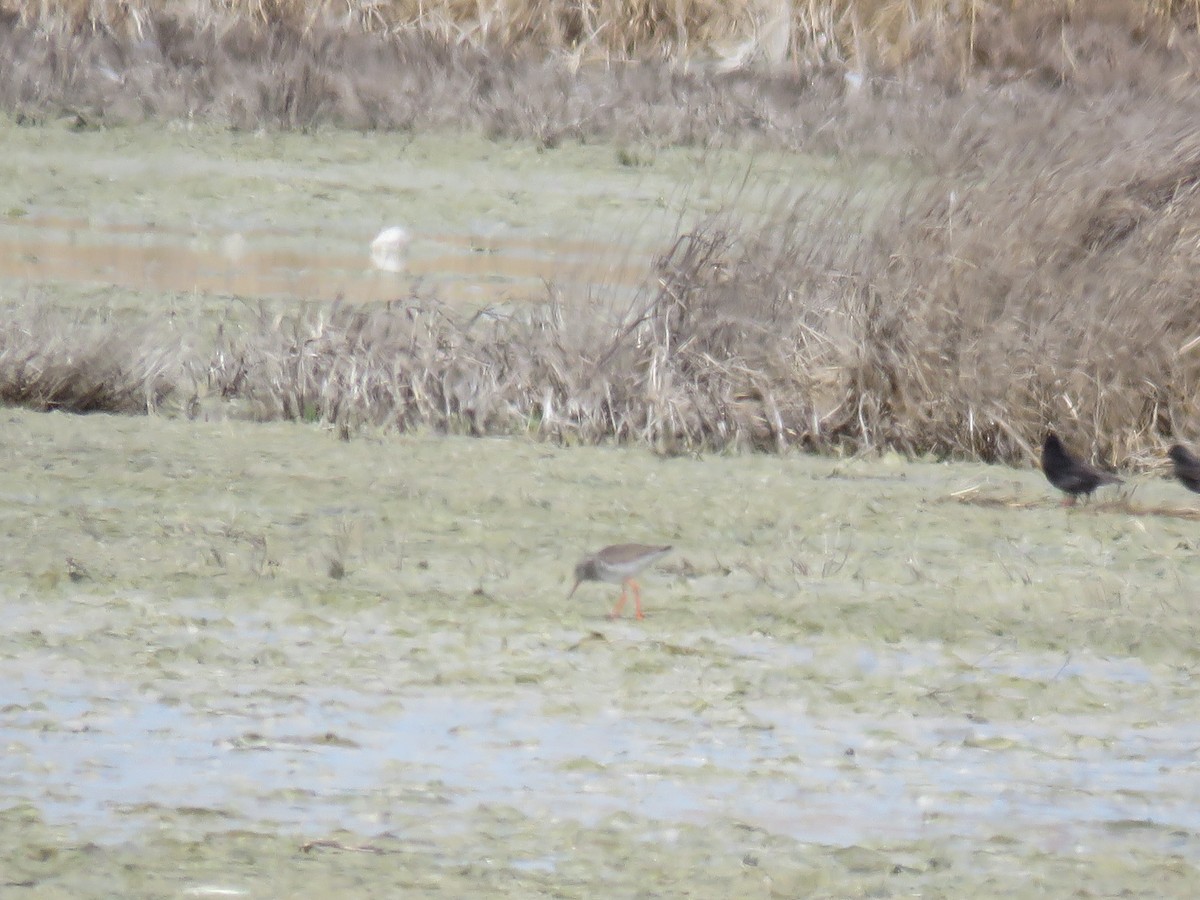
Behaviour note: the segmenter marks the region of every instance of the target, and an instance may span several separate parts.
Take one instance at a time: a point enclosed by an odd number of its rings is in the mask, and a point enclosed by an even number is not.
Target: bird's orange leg
[[[636,618],[640,620],[644,619],[643,608],[642,610],[640,587],[637,582],[630,578],[629,583],[633,589],[635,602],[636,614]]]
[[[622,582],[622,587],[621,594],[617,603],[613,610],[609,613],[608,619],[618,619],[627,599],[627,591],[626,584]]]

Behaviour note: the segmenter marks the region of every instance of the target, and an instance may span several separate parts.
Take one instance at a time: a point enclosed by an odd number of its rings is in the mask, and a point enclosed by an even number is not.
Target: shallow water
[[[812,157],[798,170],[793,156],[663,148],[645,153],[639,165],[622,165],[620,152],[609,146],[570,146],[547,152],[523,143],[498,143],[470,135],[236,134],[218,129],[144,127],[77,133],[53,127],[25,127],[0,120],[0,171],[0,279],[23,284],[104,285],[142,292],[142,312],[156,307],[156,293],[232,296],[247,299],[380,301],[406,297],[415,289],[433,290],[442,301],[473,305],[546,299],[546,282],[584,297],[597,284],[618,295],[640,283],[682,230],[725,209],[749,215],[798,191],[829,192],[847,179],[863,182],[863,172],[842,171],[835,161]],[[405,272],[379,272],[370,266],[369,245],[381,228],[401,224],[412,236]]]
[[[571,818],[590,826],[621,810],[664,824],[728,818],[804,843],[849,847],[871,842],[985,838],[1003,832],[1034,849],[1105,849],[1129,840],[1118,828],[1137,822],[1143,842],[1161,851],[1197,848],[1191,835],[1200,831],[1200,769],[1190,764],[1200,741],[1198,722],[1155,723],[1115,734],[1093,715],[1041,716],[1032,721],[970,722],[957,717],[863,714],[757,698],[741,705],[742,722],[684,709],[625,712],[613,707],[564,711],[535,684],[488,691],[446,687],[418,692],[312,685],[292,694],[270,680],[259,686],[243,672],[223,696],[169,700],[118,682],[100,684],[9,670],[3,732],[10,762],[25,769],[5,782],[6,796],[41,808],[47,821],[105,841],[126,840],[188,812],[184,831],[265,826],[304,834],[387,826],[385,809],[360,805],[383,785],[389,794],[402,785],[407,815],[426,807],[442,829],[464,832],[478,808],[502,803],[535,820],[569,809]],[[1124,683],[1129,666],[1096,661],[1067,676],[1105,687],[1112,667]],[[880,652],[863,648],[856,653],[875,672]],[[756,663],[773,665],[772,648],[756,656]],[[225,639],[246,633],[234,622]],[[284,631],[277,642],[301,639]]]
[[[357,303],[386,301],[407,296],[417,288],[436,288],[440,300],[457,304],[544,301],[546,282],[552,280],[563,290],[584,292],[588,285],[602,283],[616,293],[632,293],[652,267],[652,256],[598,241],[481,234],[424,234],[410,250],[405,271],[396,273],[373,269],[365,251],[371,235],[363,235],[363,248],[351,247],[345,238],[331,246],[310,233],[278,229],[234,231],[177,230],[150,223],[133,226],[42,216],[0,220],[0,276],[35,283],[97,283],[139,291],[194,292],[237,297],[287,299],[338,298]]]

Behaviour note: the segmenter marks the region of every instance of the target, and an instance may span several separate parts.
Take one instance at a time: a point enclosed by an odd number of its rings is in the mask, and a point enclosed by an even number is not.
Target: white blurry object
[[[246,255],[248,247],[248,241],[242,233],[234,232],[226,235],[220,240],[220,252],[227,261],[234,264],[241,262]]]
[[[406,229],[400,226],[391,226],[382,230],[371,243],[371,250],[370,254],[372,265],[379,270],[390,272],[403,272],[406,267],[407,248],[412,238]]]

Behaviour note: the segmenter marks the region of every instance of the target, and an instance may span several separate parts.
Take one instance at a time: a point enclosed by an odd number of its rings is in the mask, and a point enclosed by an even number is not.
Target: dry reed
[[[170,333],[169,327],[130,328],[129,324],[75,313],[67,314],[50,309],[31,297],[6,311],[0,333],[0,403],[44,410],[60,410],[79,413],[98,412],[141,413],[156,409],[168,397],[177,392],[184,381],[185,356],[179,337]]]
[[[1105,55],[1115,40],[1151,53],[1169,53],[1200,27],[1200,6],[1193,0],[1036,0],[819,0],[800,3],[786,0],[470,0],[131,0],[0,0],[0,14],[27,27],[71,33],[100,32],[154,42],[164,27],[285,29],[292,33],[309,34],[331,28],[344,33],[415,33],[448,45],[559,53],[571,60],[692,59],[713,58],[725,69],[761,59],[777,65],[787,59],[797,66],[834,66],[893,70],[916,62],[935,63],[948,73],[964,74],[973,70],[1069,79],[1095,55]]]
[[[746,29],[767,0],[745,0],[740,4],[615,3],[479,4],[369,4],[389,26],[369,27],[351,22],[354,4],[275,2],[154,3],[46,0],[0,16],[0,107],[32,121],[69,114],[83,127],[151,119],[207,121],[240,129],[339,127],[373,129],[471,128],[498,136],[533,137],[549,147],[566,140],[593,138],[698,144],[754,138],[776,145],[805,146],[829,124],[823,110],[850,94],[891,95],[893,102],[908,102],[895,88],[908,80],[951,95],[997,82],[1095,92],[1139,89],[1178,96],[1195,88],[1200,39],[1183,6],[1054,2],[1030,4],[856,3],[795,5],[791,62],[752,72],[688,48],[708,42],[699,23],[727,16]],[[603,11],[615,17],[593,27],[622,45],[620,65],[584,64],[574,37],[542,33],[563,31],[559,19],[583,16],[590,22]],[[851,23],[853,54],[820,33],[825,19],[839,27]],[[491,15],[523,22],[499,34]],[[468,8],[488,21],[463,24]],[[623,28],[633,28],[640,37],[615,39]]]

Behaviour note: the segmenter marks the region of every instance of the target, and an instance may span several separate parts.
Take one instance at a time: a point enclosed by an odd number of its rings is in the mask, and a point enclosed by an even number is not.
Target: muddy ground
[[[397,889],[589,896],[603,880],[618,895],[963,895],[1004,890],[1180,895],[1196,888],[1197,817],[1196,618],[1187,587],[1200,574],[1192,520],[1058,508],[1038,473],[887,460],[739,457],[661,459],[631,448],[563,449],[528,442],[424,435],[343,441],[314,427],[9,412],[4,420],[2,704],[5,879],[37,896],[200,894],[211,887],[269,896]],[[616,539],[672,542],[676,551],[644,580],[647,619],[606,620],[616,589],[589,584],[566,603],[574,558]],[[1138,484],[1142,500],[1181,501],[1167,482]],[[966,504],[953,495],[971,489],[1028,508]]]
[[[566,448],[526,441],[364,431],[349,441],[313,425],[45,414],[0,410],[0,747],[0,894],[45,897],[425,895],[706,896],[1194,895],[1200,882],[1197,654],[1197,527],[1191,494],[1154,475],[1125,487],[1125,502],[1064,511],[1038,472],[898,459],[739,455],[663,458],[632,447]],[[199,327],[246,295],[285,307],[370,281],[365,248],[377,228],[401,219],[418,233],[411,266],[384,293],[434,278],[451,296],[520,299],[535,277],[504,268],[523,253],[552,274],[566,240],[600,268],[669,239],[681,220],[715,211],[690,188],[696,157],[672,150],[634,167],[611,147],[554,151],[460,141],[462,159],[430,142],[425,175],[380,165],[401,155],[386,136],[253,136],[154,129],[89,132],[5,126],[0,238],[20,248],[4,283],[5,298],[120,311],[171,307]],[[643,577],[647,619],[607,620],[615,588],[587,584],[567,603],[572,563],[585,552],[619,540],[673,543],[674,553]],[[243,290],[223,278],[257,278],[253,252],[204,277],[204,259],[234,234],[253,247],[314,260],[320,292],[300,265],[287,280]],[[828,161],[793,159],[776,171],[830,172]],[[596,200],[585,217],[571,200],[583,180]],[[157,162],[151,171],[122,161],[134,153]]]

